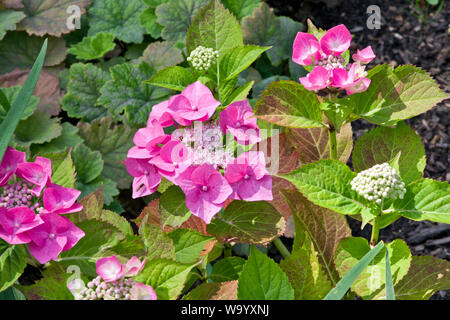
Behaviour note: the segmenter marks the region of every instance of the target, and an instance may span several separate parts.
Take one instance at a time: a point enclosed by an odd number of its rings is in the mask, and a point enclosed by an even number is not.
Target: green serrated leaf
[[[182,264],[178,262],[164,259],[158,259],[156,260],[152,260],[148,262],[141,273],[137,276],[135,280],[151,286],[155,291],[159,300],[175,300],[181,292],[190,270],[195,266],[191,265]]]
[[[110,79],[109,73],[89,63],[87,64],[77,63],[72,65],[71,64],[69,82],[66,95],[62,98],[62,109],[66,111],[70,117],[79,118],[85,121],[91,121],[108,115],[108,110],[102,106],[97,105],[97,101],[101,94],[100,90],[105,83]]]
[[[194,82],[195,82],[195,78],[193,74],[189,70],[183,67],[177,66],[173,66],[164,69],[158,72],[149,80],[145,81],[145,83],[173,90],[179,91],[183,91],[185,87]]]
[[[40,144],[44,143],[49,142],[58,137],[62,134],[62,127],[60,124],[60,118],[51,118],[49,114],[41,111],[36,111],[35,113],[26,119],[19,122],[15,131],[15,135],[13,140],[14,144],[19,145],[25,147],[29,147],[33,144]]]
[[[13,10],[3,10],[1,11],[0,12],[0,41],[5,36],[6,32],[12,30],[16,30],[16,24],[18,23],[25,18],[25,14],[21,12]]]
[[[46,143],[37,145],[32,145],[31,150],[33,154],[54,153],[63,151],[69,148],[74,147],[82,141],[81,137],[77,133],[79,129],[68,122],[64,122],[61,124],[62,128],[62,132],[60,136]]]
[[[103,170],[104,163],[100,151],[93,151],[83,144],[80,144],[72,150],[72,156],[74,164],[76,169],[77,175],[77,180],[82,183],[87,184],[93,181],[100,175]]]
[[[161,196],[159,202],[159,209],[161,221],[163,227],[167,225],[174,227],[178,227],[190,217],[191,213],[186,206],[185,199],[185,195],[183,191],[177,186],[170,186]]]
[[[157,18],[157,23],[163,27],[161,34],[164,39],[174,42],[184,42],[185,40],[188,29],[192,22],[199,12],[201,8],[209,2],[208,0],[180,0],[176,1],[168,1],[156,7],[155,11]]]
[[[238,292],[238,300],[294,300],[294,291],[286,275],[276,263],[253,246],[252,246],[250,256],[239,277]]]
[[[144,126],[148,119],[152,106],[164,100],[168,97],[169,91],[165,89],[156,88],[142,81],[149,79],[154,74],[154,70],[145,62],[141,62],[139,65],[125,64],[116,65],[110,69],[112,79],[105,84],[101,90],[101,95],[97,103],[107,107],[116,121],[123,121],[134,127]]]
[[[218,261],[214,264],[211,272],[208,278],[215,282],[223,282],[235,280],[238,280],[244,266],[246,262],[246,260],[242,258],[232,256],[234,257],[229,257],[222,259]]]
[[[390,262],[394,284],[398,283],[407,273],[411,262],[411,254],[407,245],[403,240],[397,239],[390,243],[385,245],[386,248],[381,250],[354,281],[351,287],[353,291],[363,298],[368,300],[381,299],[386,299],[385,279],[386,273],[386,249],[389,251]],[[335,260],[339,273],[342,277],[350,271],[371,249],[367,241],[363,238],[347,238],[341,240],[335,254]]]
[[[141,43],[143,40],[144,29],[139,22],[139,17],[145,8],[145,6],[143,2],[139,0],[104,0],[100,1],[94,1],[93,5],[89,8],[89,22],[90,26],[88,35],[92,36],[100,32],[108,32],[114,35],[118,39],[128,43]]]
[[[367,91],[358,94],[352,95],[350,99],[356,107],[354,113],[373,123],[381,125],[390,126],[401,120],[407,119],[425,112],[447,97],[449,95],[442,91],[430,75],[420,68],[410,65],[406,65],[400,66],[394,69],[388,65],[380,65],[370,70],[368,76],[372,81]]]
[[[322,120],[322,115],[319,102],[316,95],[312,92],[307,90],[299,83],[291,81],[272,82],[260,96],[256,104],[256,116],[261,119],[282,126],[293,128],[306,128],[323,127]]]
[[[228,51],[233,48],[243,45],[243,38],[241,29],[239,23],[233,15],[217,0],[211,0],[200,12],[196,17],[189,28],[186,40],[188,55],[199,45],[219,51],[219,59]]]
[[[223,56],[220,60],[219,64],[220,68],[220,75],[223,79],[228,80],[236,76],[241,72],[247,68],[264,52],[271,47],[262,47],[251,45],[245,45],[243,46],[235,47],[228,51]]]
[[[240,20],[245,17],[251,15],[255,8],[259,6],[261,2],[261,0],[222,0],[223,5],[228,9]]]
[[[351,189],[350,182],[356,175],[344,164],[336,160],[325,159],[317,162],[304,165],[288,174],[282,174],[281,177],[289,181],[297,187],[307,199],[317,205],[330,209],[339,213],[351,215],[356,214],[360,214],[362,210],[368,207],[364,198],[360,197],[356,192]]]
[[[24,245],[11,245],[0,239],[0,292],[4,291],[14,283],[20,276],[23,272],[27,263],[27,257],[26,250]]]
[[[357,140],[353,153],[353,164],[356,171],[362,171],[368,169],[376,164],[379,164],[391,161],[400,153],[398,161],[398,172],[403,181],[407,184],[422,178],[422,174],[425,167],[425,151],[420,138],[412,129],[403,122],[399,122],[396,128],[379,127],[366,134]]]
[[[0,91],[2,91],[9,102],[11,104],[13,104],[19,94],[19,93],[22,88],[22,86],[14,86],[10,87],[0,88]],[[25,109],[22,114],[21,120],[22,120],[26,119],[32,115],[36,108],[40,100],[39,98],[35,96],[31,96],[29,101],[25,108]],[[0,106],[0,121],[4,120],[9,110],[6,110],[1,104]]]
[[[49,158],[52,162],[52,177],[51,179],[53,183],[60,185],[67,188],[74,188],[75,182],[75,175],[76,177],[75,168],[70,154],[67,150],[66,152],[59,153],[46,155],[45,156]]]
[[[77,181],[75,185],[76,189],[82,192],[79,198],[83,198],[102,187],[103,193],[104,201],[107,206],[113,202],[115,196],[119,195],[119,191],[117,188],[117,183],[109,179],[102,176],[99,176],[94,180],[87,184]]]
[[[98,151],[102,154],[102,158],[104,162],[104,168],[101,176],[108,179],[117,182],[118,188],[129,188],[132,178],[126,170],[125,166],[120,162],[125,160],[127,152],[132,146],[132,141],[135,131],[126,125],[114,124],[113,118],[107,117],[106,118],[98,119],[89,124],[81,122],[78,124],[79,134],[84,140],[87,146],[93,151]]]
[[[204,283],[200,285],[193,290],[188,293],[182,300],[237,300],[237,281],[229,281],[231,282],[215,283]]]
[[[157,22],[157,17],[155,12],[155,8],[148,8],[141,12],[141,13],[139,17],[139,21],[141,25],[145,28],[146,32],[151,35],[154,39],[160,38],[161,36],[162,31],[163,27],[159,24]]]
[[[225,104],[226,105],[228,105],[232,103],[237,101],[241,101],[246,99],[249,93],[253,86],[254,82],[255,81],[251,81],[236,89],[235,90],[228,98]]]
[[[220,241],[225,242],[232,241],[253,244],[266,244],[278,236],[284,231],[285,221],[281,215],[276,210],[273,206],[266,202],[260,201],[253,202],[239,201],[233,201],[224,211],[216,216],[207,227],[207,232],[215,236]]]
[[[90,60],[99,59],[103,57],[106,53],[114,49],[115,45],[114,41],[115,37],[112,33],[101,32],[89,37],[84,37],[82,41],[68,49],[68,53],[75,55],[79,60]]]
[[[174,243],[170,237],[166,234],[159,228],[150,224],[146,223],[142,223],[140,228],[139,233],[148,251],[147,259],[151,260],[156,259],[166,259],[175,260],[175,247]]]
[[[203,235],[196,231],[188,229],[176,229],[167,234],[173,241],[175,248],[176,260],[182,263],[192,263],[198,260],[201,253],[206,244],[213,240],[214,238],[210,236]]]

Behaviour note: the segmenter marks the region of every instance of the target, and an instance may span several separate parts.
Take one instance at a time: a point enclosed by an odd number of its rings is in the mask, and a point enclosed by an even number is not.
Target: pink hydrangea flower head
[[[337,68],[332,70],[332,86],[342,88],[346,88],[352,86],[354,83],[354,72],[348,72],[346,69],[342,68]]]
[[[165,135],[163,127],[161,125],[158,120],[154,119],[152,121],[148,121],[148,123],[147,127],[139,129],[136,133],[133,139],[133,141],[137,147],[145,148],[149,142],[156,138],[158,138]]]
[[[370,45],[362,50],[357,49],[357,53],[352,55],[353,60],[362,64],[366,64],[370,62],[376,57]]]
[[[31,240],[27,232],[32,229],[39,225],[44,223],[43,220],[30,209],[26,207],[20,207],[9,209],[9,210],[0,206],[0,238],[1,238],[10,244],[22,244],[29,243]]]
[[[52,184],[44,190],[43,194],[43,198],[44,208],[40,213],[50,213],[65,214],[78,212],[82,210],[83,206],[80,204],[76,203],[76,201],[81,194],[81,192],[75,189],[70,188],[66,188],[55,184]]]
[[[0,165],[0,186],[3,186],[7,184],[12,176],[15,174],[18,164],[22,163],[26,161],[26,153],[18,151],[11,147],[7,147],[3,158]]]
[[[141,272],[144,267],[146,261],[145,257],[142,262],[135,256],[131,257],[124,266],[124,268],[123,272],[125,277],[132,277],[136,276]]]
[[[140,283],[135,283],[137,284],[134,284],[130,291],[131,293],[131,300],[157,300],[157,296],[155,292],[151,286]]]
[[[173,118],[169,109],[168,110],[169,100],[167,100],[153,106],[149,118],[147,126],[149,127],[151,122],[156,119],[162,127],[168,127],[174,124]]]
[[[134,177],[133,182],[133,199],[145,196],[154,193],[157,189],[161,181],[161,177],[156,167],[152,164],[148,163],[148,160],[128,158],[125,161],[127,172]]]
[[[192,162],[192,154],[189,150],[181,141],[174,139],[165,144],[161,149],[160,154],[151,159],[149,163],[154,165],[158,170],[159,173],[170,181],[174,182],[180,172],[182,172],[189,167]]]
[[[232,191],[231,187],[221,173],[216,170],[211,164],[204,164],[196,167],[192,166],[190,167],[182,173],[180,175],[176,181],[186,195],[186,204],[189,210],[195,215],[209,224],[211,220],[222,208],[226,199],[231,195]]]
[[[191,125],[193,121],[206,121],[213,115],[216,109],[221,103],[215,99],[211,91],[203,84],[199,81],[196,81],[185,88],[181,93],[170,98],[168,108],[175,121],[181,125],[186,126]]]
[[[294,41],[293,46],[293,53],[292,60],[296,63],[305,66],[310,65],[313,61],[313,59],[320,59],[321,54],[320,53],[320,46],[319,42],[315,36],[311,34],[302,32],[298,32]]]
[[[305,77],[298,78],[301,83],[307,90],[314,91],[320,90],[326,88],[328,85],[330,77],[330,72],[325,68],[321,66],[317,66]]]
[[[46,158],[38,156],[35,160],[35,162],[23,162],[18,164],[17,167],[16,175],[21,178],[31,183],[36,186],[32,190],[32,194],[38,198],[45,186],[51,183],[51,176],[52,172],[51,165],[51,161]]]
[[[254,113],[248,100],[244,100],[240,101],[237,101],[231,104],[224,110],[220,114],[220,128],[225,135],[228,131],[233,134],[237,142],[244,145],[257,143],[261,140],[259,134],[259,128],[257,124],[257,119],[253,117]]]
[[[45,222],[26,232],[31,239],[29,247],[31,253],[39,262],[43,264],[51,260],[56,260],[61,252],[71,249],[85,234],[82,230],[77,227],[68,219],[56,213],[39,214],[39,217]]]
[[[336,55],[334,56],[340,55],[347,50],[350,46],[351,41],[352,37],[350,33],[346,27],[342,24],[332,28],[327,31],[320,41],[322,51],[328,55]]]
[[[259,201],[269,201],[273,200],[272,189],[272,180],[270,175],[266,168],[264,152],[251,151],[239,155],[232,163],[228,165],[225,171],[225,177],[230,184],[233,190],[233,194],[229,197],[236,200]]]
[[[105,257],[100,259],[96,261],[96,271],[99,276],[106,282],[110,282],[115,281],[121,278],[124,274],[123,266],[118,260],[115,255],[110,257]]]

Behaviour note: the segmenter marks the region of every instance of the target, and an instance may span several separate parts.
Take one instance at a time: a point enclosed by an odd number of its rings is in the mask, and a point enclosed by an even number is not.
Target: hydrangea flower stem
[[[336,131],[334,127],[330,127],[328,130],[329,138],[330,154],[330,158],[336,160],[337,158],[337,150],[336,135]]]
[[[224,257],[231,257],[232,255],[232,247],[231,245],[226,243],[224,247]]]
[[[374,221],[372,227],[371,239],[370,243],[373,247],[374,246],[378,243],[379,234],[380,230],[381,214],[374,219]]]
[[[290,252],[289,251],[283,243],[280,238],[279,239],[278,237],[273,240],[273,243],[278,250],[282,255],[285,259],[286,258],[290,256]]]

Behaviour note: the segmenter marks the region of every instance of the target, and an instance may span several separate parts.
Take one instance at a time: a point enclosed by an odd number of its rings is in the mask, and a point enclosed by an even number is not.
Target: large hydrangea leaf
[[[0,292],[6,289],[14,283],[20,276],[23,272],[26,266],[27,261],[27,257],[26,248],[24,245],[11,245],[0,239]]]
[[[7,34],[2,41],[0,48],[0,74],[8,73],[16,69],[27,69],[32,67],[36,58],[39,53],[44,41],[44,38],[26,35],[26,32],[13,31],[7,33]],[[46,67],[58,65],[66,58],[66,51],[65,42],[62,38],[48,37],[48,46],[44,66]]]
[[[77,59],[84,60],[90,60],[102,58],[106,53],[114,49],[115,45],[114,41],[115,37],[114,35],[110,33],[100,32],[93,36],[89,37],[84,37],[82,41],[68,49],[68,53],[75,55]]]
[[[28,34],[32,35],[43,36],[46,34],[59,37],[63,34],[69,33],[72,31],[67,26],[67,20],[70,16],[67,12],[67,8],[70,6],[77,6],[80,10],[80,14],[84,14],[86,12],[86,8],[91,2],[91,0],[22,0],[23,6],[22,11],[26,14],[26,18],[18,25],[21,30],[26,30]]]
[[[102,154],[102,158],[104,162],[104,168],[101,176],[117,182],[119,188],[129,188],[131,184],[132,178],[126,170],[125,166],[122,162],[126,159],[127,152],[132,146],[132,141],[135,131],[125,125],[115,124],[111,117],[105,117],[107,118],[97,119],[89,123],[80,122],[78,125],[79,131],[79,135],[84,139],[87,146],[93,151],[97,150]]]
[[[209,0],[170,0],[156,7],[157,23],[164,27],[161,34],[165,40],[169,40],[175,42],[184,42],[185,40],[188,29],[192,22],[199,12],[201,8],[209,2]]]
[[[204,283],[200,285],[183,297],[183,300],[237,300],[237,291],[238,281],[227,281],[229,282],[217,283]]]
[[[84,121],[90,121],[108,115],[108,110],[102,106],[96,105],[97,101],[101,94],[100,91],[103,86],[110,78],[109,73],[91,64],[86,64],[78,63],[72,65],[70,69],[70,78],[66,94],[62,100],[62,108],[67,112],[70,117],[80,118]]]
[[[242,28],[244,36],[244,40],[246,44],[253,44],[261,46],[272,46],[273,48],[266,53],[274,66],[278,66],[283,60],[288,59],[292,56],[292,44],[298,31],[303,31],[303,25],[287,17],[277,17],[272,10],[266,3],[262,3],[259,7],[254,10],[252,15],[245,17],[242,21]]]
[[[128,43],[141,43],[143,40],[144,29],[139,22],[139,17],[141,13],[145,8],[144,3],[140,0],[95,0],[93,4],[89,9],[90,25],[88,35],[92,36],[100,32],[109,32],[115,35],[117,39],[121,40]]]
[[[101,91],[101,95],[98,102],[108,108],[115,119],[119,121],[124,121],[134,127],[142,126],[146,123],[151,110],[152,106],[164,100],[168,99],[169,93],[168,89],[159,88],[142,82],[148,79],[153,75],[154,71],[145,61],[138,65],[124,64],[116,65],[110,69],[112,79],[105,84]]]
[[[16,24],[25,18],[25,14],[21,12],[13,10],[4,10],[0,11],[0,40],[3,39],[3,38],[8,30],[16,30]]]

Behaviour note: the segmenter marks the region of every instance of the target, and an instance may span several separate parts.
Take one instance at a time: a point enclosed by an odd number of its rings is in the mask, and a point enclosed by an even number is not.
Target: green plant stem
[[[230,244],[226,243],[225,242],[224,249],[224,257],[231,257],[232,255],[232,248]]]
[[[379,233],[380,229],[381,215],[380,215],[375,218],[372,228],[372,231],[370,244],[374,246],[378,243]]]
[[[330,158],[336,160],[337,160],[337,148],[336,135],[336,131],[334,127],[330,127],[328,130],[329,138],[330,154]]]
[[[273,243],[280,253],[281,253],[284,258],[286,258],[290,256],[290,252],[289,251],[286,247],[282,242],[280,238],[275,238],[273,241]]]

